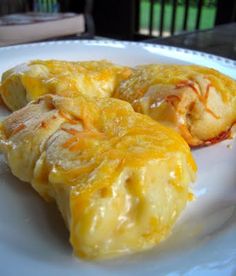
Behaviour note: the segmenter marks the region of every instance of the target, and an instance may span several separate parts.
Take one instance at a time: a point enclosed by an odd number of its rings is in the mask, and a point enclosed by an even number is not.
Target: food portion
[[[45,94],[55,94],[70,97],[76,96],[78,93],[81,94],[93,97],[109,97],[114,91],[121,81],[127,78],[132,72],[130,68],[116,65],[104,60],[98,61],[87,61],[79,62],[52,60],[37,60],[19,65],[5,72],[2,76],[1,95],[3,100],[9,109],[13,111],[23,107],[29,102],[36,99]]]
[[[147,116],[134,112],[130,104],[116,99],[108,98],[93,99],[79,96],[72,99],[53,95],[46,95],[7,117],[0,125],[0,149],[4,153],[9,166],[14,175],[23,181],[30,182],[34,189],[46,200],[55,200],[70,232],[70,241],[74,249],[75,254],[85,258],[107,258],[118,255],[140,251],[152,247],[167,238],[176,220],[192,196],[189,185],[195,176],[196,167],[188,146],[178,134],[156,122]]]
[[[121,84],[113,96],[129,102],[130,102],[136,111],[150,116],[159,122],[179,132],[190,146],[208,145],[229,138],[231,134],[231,129],[236,120],[236,83],[235,81],[213,69],[199,66],[173,65],[145,65],[137,67],[129,78]]]
[[[36,60],[28,63],[19,65],[5,72],[2,77],[2,83],[0,87],[1,96],[6,105],[13,111],[23,107],[29,102],[49,93],[69,97],[74,97],[80,94],[91,97],[103,98],[112,96],[130,102],[136,111],[150,116],[161,123],[172,128],[180,133],[190,146],[201,146],[216,143],[231,137],[231,130],[236,120],[236,82],[213,69],[197,66],[157,64],[139,66],[134,69],[127,67],[115,65],[105,60],[97,61],[83,61],[79,62],[51,60]]]

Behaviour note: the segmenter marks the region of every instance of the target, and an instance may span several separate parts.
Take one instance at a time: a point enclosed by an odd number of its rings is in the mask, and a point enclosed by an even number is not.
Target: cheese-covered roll
[[[126,79],[131,73],[131,69],[113,64],[105,60],[97,61],[89,61],[77,62],[53,60],[37,60],[19,65],[3,73],[2,77],[1,96],[6,105],[12,110],[16,110],[26,105],[29,101],[34,100],[45,94],[49,93],[72,97],[80,93],[88,96],[107,97],[111,95],[121,80]]]
[[[146,65],[137,67],[133,74],[129,79],[123,82],[117,90],[114,96],[130,102],[136,111],[149,115],[154,119],[178,131],[191,146],[196,146],[215,143],[229,137],[231,128],[236,121],[236,82],[228,77],[220,73],[213,69],[197,66],[175,65]]]
[[[55,200],[70,231],[70,241],[74,249],[75,254],[85,258],[107,258],[117,255],[130,253],[150,248],[166,238],[187,202],[191,197],[189,183],[194,179],[196,167],[188,146],[182,138],[177,133],[159,124],[147,116],[134,112],[130,104],[119,100],[110,98],[100,99],[85,99],[82,95],[74,99],[48,95],[13,113],[2,122],[0,129],[0,149],[4,153],[9,166],[14,175],[24,181],[29,182],[40,195],[47,200]]]

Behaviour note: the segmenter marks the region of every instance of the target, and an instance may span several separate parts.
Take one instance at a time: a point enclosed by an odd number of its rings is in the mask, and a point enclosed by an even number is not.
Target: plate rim
[[[75,44],[85,45],[104,46],[108,46],[112,43],[113,44],[122,44],[125,46],[134,46],[145,47],[150,46],[157,49],[163,49],[165,50],[179,52],[207,58],[209,60],[213,60],[225,66],[230,66],[236,69],[236,60],[212,54],[205,52],[179,47],[160,44],[156,44],[149,42],[123,41],[119,40],[107,39],[101,39],[97,40],[89,39],[85,39],[79,40],[68,40],[50,41],[38,42],[12,45],[0,47],[0,53],[5,51],[14,50],[22,48],[43,47],[43,46],[52,45]]]

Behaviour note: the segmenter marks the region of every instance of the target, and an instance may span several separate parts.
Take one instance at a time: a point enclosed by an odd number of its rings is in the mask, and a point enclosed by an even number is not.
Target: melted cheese
[[[109,97],[114,91],[120,82],[120,81],[128,78],[132,71],[127,67],[118,66],[106,61],[71,62],[54,60],[37,60],[16,67],[4,73],[2,79],[2,93],[3,99],[8,106],[10,108],[14,110],[24,106],[28,102],[36,99],[43,95],[48,93],[61,95],[71,97],[75,96],[79,93],[93,97]]]
[[[194,146],[207,144],[213,139],[225,131],[229,131],[236,120],[236,82],[213,69],[197,66],[169,65],[146,65],[137,67],[131,77],[120,85],[114,95],[116,97],[127,101],[131,103],[136,111],[150,116],[154,119],[178,131],[191,146]]]
[[[55,200],[70,231],[70,241],[74,249],[75,254],[85,258],[107,258],[122,254],[135,252],[149,248],[163,240],[168,236],[176,220],[191,196],[189,184],[194,178],[196,167],[188,146],[178,134],[160,125],[148,117],[134,112],[129,104],[112,98],[91,100],[82,96],[72,99],[49,95],[12,114],[2,122],[0,130],[0,149],[4,152],[9,165],[13,173],[22,180],[30,182],[36,191],[47,200]]]

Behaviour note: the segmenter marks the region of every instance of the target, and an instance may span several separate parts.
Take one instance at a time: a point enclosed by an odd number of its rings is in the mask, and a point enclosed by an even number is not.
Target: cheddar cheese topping
[[[45,200],[55,200],[70,232],[70,241],[76,254],[84,258],[105,258],[140,251],[152,247],[168,237],[174,224],[192,195],[189,183],[195,179],[196,166],[187,144],[178,134],[156,122],[147,116],[134,112],[130,104],[116,99],[108,98],[93,99],[80,96],[73,98],[48,95],[13,113],[3,121],[0,127],[0,149],[5,155],[8,163],[14,175],[26,182],[30,182],[33,187]]]

